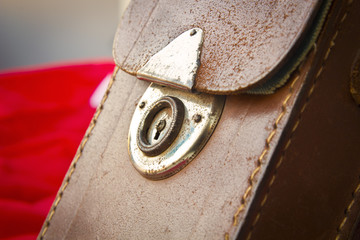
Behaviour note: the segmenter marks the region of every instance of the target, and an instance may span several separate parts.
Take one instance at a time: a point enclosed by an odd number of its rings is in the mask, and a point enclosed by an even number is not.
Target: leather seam
[[[348,206],[345,209],[344,213],[345,215],[343,219],[337,229],[337,235],[335,236],[335,240],[339,240],[340,239],[343,228],[345,225],[349,216],[350,211],[351,213],[352,206],[353,206],[355,202],[355,198],[356,196],[360,191],[360,182],[352,193],[352,199]]]
[[[346,18],[353,1],[350,0],[347,6],[348,10],[344,14],[341,19],[338,27],[331,39],[329,46],[325,54],[320,68],[316,73],[315,78],[311,87],[307,95],[306,101],[302,107],[297,121],[291,131],[289,140],[286,143],[280,158],[278,162],[275,167],[275,170],[272,176],[268,186],[268,190],[261,202],[259,211],[254,220],[252,224],[251,229],[246,238],[246,240],[250,240],[254,229],[261,216],[261,211],[266,202],[271,188],[275,180],[276,180],[277,172],[281,165],[284,159],[285,154],[291,143],[292,138],[301,120],[302,115],[309,103],[310,98],[313,92],[316,85],[317,81],[323,72],[325,65],[326,61],[327,61],[332,49],[335,45],[335,40],[339,34],[339,30],[342,24]],[[340,232],[345,223],[347,219],[347,215],[346,215],[338,228],[338,233],[335,239],[338,240],[339,238]],[[354,198],[355,194],[353,194],[353,199],[349,205],[346,209],[349,210],[355,202]],[[360,190],[360,183],[354,192],[354,193]]]
[[[76,165],[82,155],[82,154],[87,142],[88,141],[95,126],[98,118],[103,109],[103,107],[109,95],[112,86],[115,80],[116,75],[119,70],[119,67],[116,67],[109,83],[106,91],[93,117],[84,137],[81,142],[77,153],[68,171],[64,182],[57,195],[45,222],[43,229],[40,236],[40,240],[44,239],[44,237],[50,225],[50,223],[63,196],[64,192],[69,184],[72,177],[76,169]]]
[[[257,160],[256,165],[257,163],[257,167],[254,169],[249,178],[249,185],[245,191],[241,199],[241,203],[233,217],[233,222],[232,227],[238,225],[238,217],[240,214],[244,209],[246,205],[246,201],[247,199],[250,195],[251,190],[252,190],[255,178],[260,170],[263,164],[263,162],[262,164],[263,159],[269,150],[270,148],[270,144],[277,131],[280,122],[284,116],[287,108],[287,104],[293,93],[293,89],[295,84],[298,80],[299,78],[299,74],[297,74],[292,81],[291,85],[289,89],[289,92],[283,101],[281,106],[282,110],[281,112],[276,119],[272,130],[266,139],[265,143],[265,147],[261,154]],[[227,231],[225,234],[225,239],[228,240],[229,238],[229,234]]]

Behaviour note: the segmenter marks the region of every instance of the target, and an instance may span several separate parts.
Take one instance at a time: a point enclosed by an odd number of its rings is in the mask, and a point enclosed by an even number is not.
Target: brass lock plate
[[[194,93],[186,92],[172,88],[159,85],[152,83],[141,98],[135,110],[130,127],[128,142],[128,148],[132,163],[138,172],[145,177],[154,180],[160,180],[172,176],[186,166],[189,162],[193,160],[200,151],[205,145],[213,132],[221,115],[225,101],[225,96],[219,96],[200,93]]]

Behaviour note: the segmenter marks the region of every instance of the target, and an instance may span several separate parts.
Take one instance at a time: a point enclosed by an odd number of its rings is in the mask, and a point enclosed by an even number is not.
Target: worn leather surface
[[[194,27],[200,27],[205,33],[200,66],[196,80],[195,90],[217,94],[224,94],[235,93],[260,83],[268,79],[291,58],[317,9],[319,1],[313,0],[305,1],[301,0],[285,1],[210,1],[206,0],[194,1],[190,0],[174,1],[154,0],[150,1],[134,0],[130,4],[119,26],[114,43],[114,54],[116,63],[125,71],[133,75],[157,52],[182,33]]]
[[[359,183],[359,130],[360,110],[352,100],[348,87],[351,65],[357,52],[352,49],[360,47],[357,10],[360,3],[354,1],[350,7],[346,1],[336,1],[324,30],[315,48],[304,63],[287,84],[273,95],[263,96],[228,96],[222,117],[213,135],[203,150],[189,165],[173,177],[159,181],[151,181],[140,176],[130,163],[127,147],[127,135],[132,115],[137,103],[148,85],[123,71],[119,71],[88,138],[82,142],[75,168],[70,169],[48,218],[39,236],[45,239],[208,239],[235,238],[241,228],[239,239],[325,239],[348,236],[358,215]]]
[[[351,97],[349,87],[351,68],[360,45],[360,29],[358,25],[360,21],[360,1],[354,1],[352,5],[345,1],[336,1],[331,12],[333,16],[326,26],[328,31],[322,37],[319,44],[325,48],[318,47],[318,54],[322,57],[315,61],[308,78],[309,82],[295,108],[300,110],[293,113],[291,122],[288,126],[272,160],[273,164],[263,181],[243,228],[239,239],[338,239],[351,239],[353,225],[358,216],[360,204],[359,198],[360,182],[360,109]],[[327,46],[332,46],[329,53]],[[360,232],[355,233],[358,238]]]
[[[241,197],[247,189],[249,175],[257,166],[257,159],[266,147],[266,140],[273,131],[275,134],[263,160],[266,163],[278,140],[290,113],[296,96],[300,88],[303,78],[296,82],[294,92],[290,94],[290,84],[280,90],[276,94],[267,96],[234,96],[228,97],[222,117],[213,135],[203,150],[187,167],[174,176],[160,181],[151,181],[141,176],[132,166],[127,150],[127,136],[131,118],[137,103],[148,84],[134,79],[126,73],[119,72],[89,138],[86,142],[72,175],[64,191],[60,191],[61,198],[58,203],[49,223],[45,234],[43,234],[44,239],[175,239],[222,239],[228,231],[233,238],[239,225],[233,227],[233,217],[240,205]],[[273,126],[281,114],[282,116],[275,132]],[[288,99],[286,109],[282,108],[284,100]],[[245,211],[238,218],[242,221]]]

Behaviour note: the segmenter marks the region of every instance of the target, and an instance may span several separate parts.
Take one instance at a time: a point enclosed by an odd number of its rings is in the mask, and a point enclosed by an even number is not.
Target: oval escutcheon
[[[133,165],[140,174],[147,178],[154,180],[160,180],[172,176],[186,166],[189,162],[193,160],[204,146],[214,131],[223,109],[225,101],[225,96],[219,96],[186,92],[172,88],[151,84],[144,94],[135,110],[130,126],[128,142],[129,152],[131,159]]]

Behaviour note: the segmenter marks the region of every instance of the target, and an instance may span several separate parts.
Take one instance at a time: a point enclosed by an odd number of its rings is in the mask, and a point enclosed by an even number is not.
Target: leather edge
[[[256,192],[247,215],[241,228],[240,228],[236,239],[250,239],[251,237],[252,231],[261,216],[261,208],[266,203],[268,194],[272,185],[276,178],[276,171],[280,168],[282,163],[284,160],[282,157],[289,146],[293,135],[296,131],[297,127],[300,123],[302,114],[305,110],[309,102],[311,96],[315,88],[317,80],[320,77],[332,48],[335,44],[335,40],[339,34],[339,30],[347,15],[354,0],[348,0],[345,6],[340,7],[337,13],[333,13],[336,17],[338,26],[337,29],[332,32],[327,42],[328,46],[327,50],[322,52],[320,57],[315,61],[319,61],[313,66],[320,66],[317,68],[313,68],[306,78],[305,85],[299,95],[301,98],[297,99],[295,107],[293,111],[296,114],[291,114],[288,124],[286,125],[277,147],[270,159],[270,163],[269,167],[265,172],[258,187],[261,191]],[[353,224],[357,219],[360,220],[360,206],[355,203],[360,203],[360,183],[358,183],[351,194],[352,197],[349,203],[344,203],[344,216],[336,229],[337,233],[334,239],[350,239],[354,230]],[[322,38],[326,38],[325,33],[325,28],[329,21],[328,18],[324,24],[323,30],[320,34],[317,42],[321,41]],[[329,14],[330,16],[332,10],[330,8]],[[275,157],[278,160],[275,162]]]
[[[110,92],[110,90],[114,82],[116,76],[120,68],[116,67],[114,71],[105,93],[102,99],[100,104],[97,108],[95,113],[83,138],[79,146],[75,156],[73,160],[70,165],[68,170],[60,187],[53,203],[45,220],[37,238],[38,240],[43,240],[54,216],[56,212],[57,207],[61,201],[63,195],[66,190],[68,185],[70,184],[71,178],[77,168],[76,167],[77,162],[79,161],[82,156],[82,154],[87,142],[91,136],[91,134],[96,125],[98,117],[99,117],[103,109],[103,107]]]

